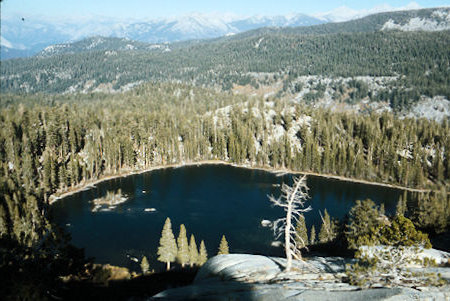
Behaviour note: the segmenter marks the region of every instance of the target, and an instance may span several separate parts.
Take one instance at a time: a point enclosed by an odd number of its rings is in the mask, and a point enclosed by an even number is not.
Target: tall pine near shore
[[[319,234],[319,242],[322,243],[330,242],[330,241],[334,240],[337,234],[336,231],[336,226],[334,222],[332,220],[326,209],[324,210],[324,214],[323,218],[321,215],[322,221],[322,225]]]
[[[307,229],[304,216],[300,216],[299,218],[295,229],[296,233],[296,237],[295,239],[297,246],[299,249],[304,248],[308,245],[308,236]]]
[[[140,263],[142,274],[144,274],[144,275],[149,273],[149,263],[146,256],[143,256],[142,260],[141,261],[141,265]]]
[[[228,243],[225,237],[225,235],[223,235],[219,246],[218,253],[217,255],[220,255],[229,254],[229,248]]]
[[[201,266],[207,261],[208,257],[207,252],[204,241],[202,240],[200,244],[200,247],[198,259],[198,265]]]
[[[191,233],[189,248],[189,259],[190,267],[193,267],[193,265],[198,263],[199,254],[198,251],[194,235],[192,234]]]
[[[177,245],[172,229],[170,218],[167,218],[165,222],[160,240],[160,242],[157,253],[159,262],[165,262],[167,266],[167,270],[170,270],[170,263],[175,261],[177,256]]]
[[[184,224],[180,224],[180,230],[179,235],[177,240],[178,248],[177,258],[177,262],[182,265],[183,269],[188,262],[189,264],[189,246],[186,233],[186,229]]]

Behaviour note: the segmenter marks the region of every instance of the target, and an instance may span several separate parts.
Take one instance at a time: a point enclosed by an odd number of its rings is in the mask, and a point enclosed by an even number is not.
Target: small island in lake
[[[108,208],[103,210],[108,210],[115,209],[116,206],[125,202],[128,200],[128,197],[122,193],[121,189],[118,189],[117,192],[109,191],[107,191],[106,195],[103,197],[95,199],[91,202],[94,204],[94,209],[93,207],[92,212],[96,212],[104,206],[108,206]]]

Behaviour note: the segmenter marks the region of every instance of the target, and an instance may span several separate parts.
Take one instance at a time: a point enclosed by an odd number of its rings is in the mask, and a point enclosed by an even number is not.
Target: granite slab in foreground
[[[210,259],[199,271],[192,285],[173,289],[169,289],[154,296],[150,300],[273,300],[331,300],[335,301],[372,300],[450,300],[450,286],[419,288],[415,289],[403,287],[368,289],[363,290],[344,282],[345,274],[345,265],[353,260],[336,257],[313,257],[303,261],[294,261],[292,271],[284,272],[285,259],[281,258],[241,254],[218,255]],[[450,279],[450,268],[434,268],[439,270],[444,278]]]

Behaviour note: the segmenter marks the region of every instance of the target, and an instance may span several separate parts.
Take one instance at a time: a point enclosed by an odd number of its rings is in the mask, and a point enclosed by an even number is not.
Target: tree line
[[[32,241],[47,230],[49,226],[44,216],[51,195],[73,189],[90,181],[109,175],[144,169],[154,166],[191,161],[220,160],[247,165],[323,173],[417,188],[445,189],[449,184],[450,172],[450,142],[448,120],[440,123],[423,119],[397,119],[390,113],[362,115],[321,110],[285,101],[234,96],[179,84],[150,84],[127,93],[114,96],[97,95],[45,96],[2,96],[3,108],[0,114],[2,126],[0,130],[0,187],[4,201],[0,207],[0,229],[2,234],[24,241]],[[432,196],[446,201],[445,193]]]
[[[402,196],[398,202],[396,216],[386,216],[383,205],[379,206],[369,199],[363,201],[357,200],[343,221],[332,221],[325,209],[325,217],[320,213],[323,222],[317,243],[321,244],[320,250],[330,246],[335,249],[348,249],[354,252],[356,260],[351,264],[346,264],[347,281],[354,285],[365,287],[377,286],[381,283],[385,285],[394,283],[398,286],[407,285],[411,287],[418,285],[443,285],[447,283],[439,274],[433,273],[422,277],[412,276],[406,265],[413,262],[422,266],[436,265],[435,260],[425,257],[421,259],[418,255],[425,249],[432,248],[428,235],[417,230],[411,220],[403,215],[406,211],[405,200]],[[283,236],[286,258],[285,271],[289,272],[292,267],[292,259],[302,260],[302,250],[316,244],[315,239],[315,228],[311,227],[311,236],[309,240],[305,220],[305,213],[311,210],[311,206],[306,207],[306,202],[309,197],[308,193],[309,189],[306,184],[306,176],[299,178],[294,178],[292,187],[284,183],[281,188],[281,196],[277,198],[268,195],[270,201],[275,205],[283,208],[286,213],[285,217],[273,221],[273,227],[276,238]]]
[[[202,239],[198,250],[194,235],[192,233],[188,242],[185,225],[181,223],[179,234],[176,240],[172,230],[172,226],[170,218],[167,218],[164,224],[157,253],[159,261],[165,263],[168,271],[169,270],[172,262],[176,262],[180,264],[183,269],[188,263],[192,269],[193,266],[201,266],[209,259],[204,241]],[[229,254],[229,246],[224,234],[220,242],[217,255]]]
[[[236,85],[254,85],[273,84],[280,80],[284,81],[286,85],[293,83],[299,76],[316,75],[326,75],[331,77],[382,76],[392,76],[397,78],[386,92],[372,99],[391,100],[393,107],[402,107],[409,102],[418,100],[416,95],[424,95],[431,96],[442,95],[450,99],[448,74],[449,60],[449,31],[435,32],[376,32],[304,34],[287,29],[283,30],[256,31],[234,37],[202,42],[174,45],[171,52],[139,51],[124,51],[112,56],[106,51],[96,51],[62,55],[46,58],[32,58],[17,60],[9,60],[2,63],[0,83],[3,91],[12,92],[41,92],[58,93],[71,91],[71,89],[92,91],[99,86],[110,84],[112,88],[118,89],[127,85],[143,81],[166,82],[182,82],[200,87],[210,87],[229,91]],[[270,78],[260,78],[257,74],[271,74]]]

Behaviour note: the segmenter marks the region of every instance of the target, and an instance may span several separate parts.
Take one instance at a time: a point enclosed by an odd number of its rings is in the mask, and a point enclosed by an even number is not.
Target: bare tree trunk
[[[171,270],[170,269],[170,261],[167,261],[167,271]]]
[[[282,185],[282,194],[277,200],[273,196],[269,196],[270,201],[276,205],[284,208],[286,212],[286,217],[275,221],[273,226],[275,233],[278,233],[277,238],[284,232],[285,243],[286,261],[287,259],[285,270],[290,272],[292,265],[292,261],[293,257],[300,260],[302,259],[300,250],[295,241],[297,238],[302,239],[296,232],[293,223],[292,219],[298,222],[299,218],[303,218],[302,213],[311,210],[311,207],[304,208],[304,203],[308,197],[308,188],[306,185],[306,175],[301,178],[294,178],[294,185],[291,187],[285,184]],[[306,242],[302,243],[306,245]]]
[[[286,271],[290,271],[292,264],[292,254],[290,242],[291,236],[290,234],[291,226],[292,206],[288,206],[287,211],[286,219],[285,236],[285,249],[287,262],[286,265]]]

